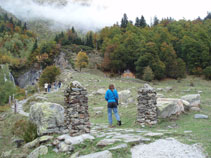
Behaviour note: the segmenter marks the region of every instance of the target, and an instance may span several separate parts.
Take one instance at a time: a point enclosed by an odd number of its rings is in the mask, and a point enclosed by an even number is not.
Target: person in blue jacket
[[[108,116],[109,126],[111,127],[115,127],[113,126],[112,125],[112,111],[113,111],[117,121],[118,121],[118,125],[121,126],[121,122],[120,117],[118,113],[118,107],[117,109],[118,102],[119,96],[118,98],[118,93],[113,84],[110,84],[109,87],[110,88],[106,91],[105,98],[108,103]]]

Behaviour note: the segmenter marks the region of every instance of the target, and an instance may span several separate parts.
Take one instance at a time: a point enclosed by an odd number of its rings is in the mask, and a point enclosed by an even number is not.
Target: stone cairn
[[[156,92],[150,85],[146,84],[145,84],[143,88],[139,89],[138,94],[138,99],[137,97],[138,102],[137,107],[138,112],[137,121],[141,126],[148,125],[153,125],[157,123],[157,106],[156,108],[157,101]]]
[[[65,91],[65,101],[66,103],[64,107],[65,109],[65,127],[67,127],[69,132],[70,136],[75,136],[80,135],[86,133],[90,133],[90,129],[91,127],[89,119],[88,107],[88,103],[87,92],[78,81],[73,81],[68,87]]]

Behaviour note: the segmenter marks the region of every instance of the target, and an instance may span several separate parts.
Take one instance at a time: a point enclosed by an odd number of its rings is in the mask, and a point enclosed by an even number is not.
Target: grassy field
[[[211,96],[210,98],[211,90],[211,81],[207,81],[196,77],[188,76],[188,77],[179,81],[170,79],[168,79],[161,81],[155,81],[149,84],[156,88],[172,87],[172,90],[167,92],[163,91],[158,93],[162,93],[165,97],[174,98],[179,98],[187,94],[195,94],[200,92],[201,96],[201,112],[191,112],[183,114],[176,119],[171,119],[159,120],[158,124],[152,127],[145,127],[144,129],[151,131],[166,130],[172,131],[175,134],[172,136],[183,142],[189,144],[200,143],[208,154],[208,157],[211,157]],[[145,82],[140,80],[134,79],[109,78],[105,77],[103,73],[94,71],[86,70],[81,73],[75,72],[71,74],[71,78],[67,79],[63,88],[64,89],[70,81],[76,80],[82,83],[87,89],[89,96],[89,107],[90,119],[92,123],[107,123],[107,111],[106,102],[103,95],[90,95],[91,94],[101,88],[107,89],[107,88],[110,83],[114,83],[118,91],[125,90],[129,89],[135,102],[126,106],[119,105],[119,111],[123,125],[121,128],[142,128],[136,124],[136,104],[137,90],[142,87]],[[5,121],[0,121],[0,135],[4,137],[3,141],[6,141],[7,138],[12,137],[11,132],[7,132],[11,129],[3,127],[9,127],[13,124],[10,122],[17,120],[17,118],[22,116],[12,116],[9,115]],[[44,96],[51,102],[58,103],[64,105],[63,90],[57,92],[46,94],[41,94]],[[76,151],[82,150],[82,153],[85,154],[89,153],[93,151],[97,151],[106,149],[107,148],[101,149],[95,147],[96,142],[87,142],[80,146],[76,147]],[[124,151],[113,152],[114,158],[121,157],[125,158],[130,157],[129,148]],[[11,144],[10,140],[6,144],[2,142],[2,139],[0,139],[0,152],[14,148]],[[56,154],[50,149],[49,153],[44,157],[69,157],[69,155],[61,154]],[[209,116],[209,119],[194,119],[194,113],[199,113],[204,114]],[[102,115],[98,116],[93,109],[95,107],[104,107]],[[192,131],[192,133],[187,134],[185,131]],[[67,76],[62,76],[63,79]],[[85,147],[85,150],[80,149]]]

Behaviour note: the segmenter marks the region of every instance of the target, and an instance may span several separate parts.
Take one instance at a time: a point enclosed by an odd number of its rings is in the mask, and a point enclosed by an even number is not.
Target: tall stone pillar
[[[65,101],[66,103],[64,109],[65,107],[65,128],[66,126],[68,130],[70,135],[73,136],[82,135],[80,134],[90,133],[90,128],[91,128],[89,119],[88,106],[88,102],[87,93],[86,89],[82,87],[82,86],[79,82],[75,81],[73,81],[70,85],[65,91]]]
[[[138,100],[137,108],[138,112],[137,121],[140,125],[144,126],[145,125],[153,125],[157,123],[157,106],[156,108],[157,101],[156,101],[157,99],[156,94],[157,96],[155,89],[153,89],[150,85],[146,84],[145,83],[144,87],[138,90],[138,96],[137,100]]]

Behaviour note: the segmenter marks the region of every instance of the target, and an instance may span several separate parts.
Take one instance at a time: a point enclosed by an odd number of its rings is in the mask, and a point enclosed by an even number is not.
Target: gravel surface
[[[196,145],[189,145],[183,144],[177,141],[176,139],[172,138],[168,138],[166,139],[160,139],[152,143],[148,144],[143,144],[136,146],[131,149],[132,157],[133,158],[204,158],[206,157],[203,153],[201,149]]]

